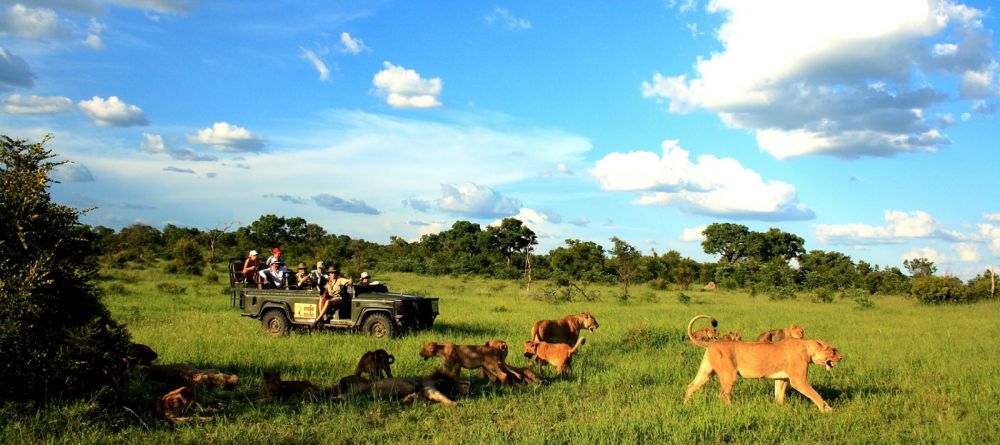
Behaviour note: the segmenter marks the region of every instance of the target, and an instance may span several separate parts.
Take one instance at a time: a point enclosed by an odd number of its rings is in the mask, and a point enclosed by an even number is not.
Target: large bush
[[[112,320],[99,298],[98,289],[91,283],[97,272],[94,249],[89,239],[90,232],[78,223],[79,211],[51,202],[48,190],[51,171],[63,163],[51,161],[53,155],[43,147],[44,141],[34,144],[0,135],[0,216],[0,270],[4,271],[0,283],[0,376],[0,399],[16,400],[37,399],[91,389],[114,380],[120,372],[129,337],[124,329]]]
[[[943,276],[926,276],[914,277],[911,281],[911,288],[909,293],[923,303],[953,303],[965,301],[967,297],[967,292],[965,286],[961,280],[955,277]]]

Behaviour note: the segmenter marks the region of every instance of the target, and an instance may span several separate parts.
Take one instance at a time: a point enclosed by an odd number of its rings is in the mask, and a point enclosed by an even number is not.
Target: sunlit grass
[[[499,443],[630,442],[683,443],[714,442],[767,443],[909,443],[913,442],[998,443],[1000,376],[997,303],[932,307],[901,297],[874,297],[874,308],[861,310],[853,300],[837,300],[829,304],[812,303],[806,298],[777,302],[739,292],[684,291],[692,300],[687,305],[678,300],[678,292],[634,287],[631,301],[618,300],[619,286],[587,286],[601,294],[600,301],[551,304],[536,299],[515,282],[458,277],[431,277],[400,273],[378,276],[394,290],[441,297],[441,314],[434,329],[383,342],[350,332],[297,333],[277,339],[262,334],[258,321],[239,316],[219,282],[210,283],[203,277],[167,277],[159,270],[110,271],[97,285],[117,287],[104,298],[116,319],[126,323],[135,341],[154,347],[163,363],[183,362],[240,374],[241,382],[234,390],[201,390],[203,400],[224,410],[207,424],[172,427],[150,415],[145,404],[164,388],[137,383],[123,396],[62,403],[33,411],[15,405],[0,405],[1,443],[137,443],[333,443],[362,442]],[[526,388],[494,388],[476,380],[472,395],[457,409],[421,402],[411,405],[363,400],[336,403],[325,398],[257,405],[263,371],[280,371],[286,379],[307,379],[324,388],[333,388],[341,376],[351,373],[362,352],[383,347],[396,356],[394,375],[426,375],[438,366],[437,358],[425,361],[416,354],[426,341],[481,343],[497,337],[511,344],[510,362],[523,367],[522,345],[534,320],[559,317],[584,310],[592,312],[601,325],[574,359],[572,377]],[[697,313],[716,316],[723,333],[734,329],[750,340],[763,330],[797,324],[805,326],[807,338],[822,338],[836,345],[846,358],[830,374],[814,366],[809,379],[836,411],[822,415],[807,398],[792,391],[784,407],[774,404],[770,381],[738,381],[730,407],[718,401],[718,383],[709,383],[685,406],[681,396],[701,360],[702,350],[681,341],[686,322]],[[186,289],[180,295],[161,292],[162,282]],[[534,282],[535,297],[545,283]]]

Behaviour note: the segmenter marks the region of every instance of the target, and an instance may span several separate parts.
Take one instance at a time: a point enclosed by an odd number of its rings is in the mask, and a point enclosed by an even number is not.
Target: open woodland
[[[659,290],[635,285],[628,300],[619,299],[620,286],[585,285],[590,301],[578,295],[552,300],[556,283],[535,281],[529,294],[517,281],[455,276],[428,276],[391,272],[375,277],[396,290],[441,298],[441,314],[432,330],[381,342],[350,332],[297,333],[276,339],[263,334],[257,321],[243,317],[231,305],[222,274],[207,277],[165,274],[162,262],[148,267],[105,268],[96,282],[113,317],[124,324],[136,342],[149,345],[159,353],[158,363],[184,363],[239,374],[240,382],[234,389],[197,389],[204,406],[221,409],[206,423],[173,426],[151,414],[147,403],[173,388],[135,378],[120,391],[100,393],[85,399],[50,403],[29,409],[10,403],[0,405],[0,442],[5,443],[530,443],[690,443],[713,442],[760,443],[997,443],[1000,439],[1000,347],[997,302],[930,306],[902,296],[873,296],[869,301],[840,298],[825,304],[807,296],[777,300],[740,291]],[[331,390],[365,351],[384,347],[396,357],[394,376],[427,375],[439,365],[437,358],[425,361],[416,354],[425,342],[481,343],[498,337],[512,344],[509,363],[524,366],[521,347],[534,320],[558,318],[587,309],[601,324],[574,359],[572,376],[553,380],[551,367],[547,384],[518,388],[489,386],[475,377],[471,395],[460,400],[462,407],[449,407],[420,401],[407,405],[394,401],[358,399],[340,403],[323,397],[258,404],[264,371],[280,371],[285,379],[306,379]],[[831,341],[845,357],[831,372],[810,365],[810,381],[835,410],[822,415],[810,401],[790,388],[785,406],[775,405],[771,381],[741,379],[735,386],[732,407],[721,404],[715,378],[685,406],[681,399],[700,362],[703,350],[681,340],[689,318],[700,313],[718,318],[720,332],[739,331],[748,339],[765,330],[799,323],[807,337]]]

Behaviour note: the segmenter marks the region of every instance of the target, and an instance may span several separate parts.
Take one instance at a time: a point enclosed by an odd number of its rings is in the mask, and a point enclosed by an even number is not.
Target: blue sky
[[[904,258],[929,257],[944,272],[968,278],[1000,260],[1000,206],[994,177],[999,163],[997,18],[988,1],[634,1],[630,2],[342,1],[44,0],[23,2],[0,0],[0,128],[11,137],[35,139],[53,133],[49,147],[74,163],[61,170],[52,194],[58,201],[80,207],[97,206],[83,221],[117,228],[137,222],[214,228],[232,221],[247,225],[262,214],[301,216],[333,232],[384,243],[393,235],[413,240],[466,219],[485,225],[516,215],[538,232],[542,251],[575,237],[608,245],[611,235],[623,238],[645,252],[675,250],[699,260],[711,260],[700,248],[700,229],[713,222],[736,222],[762,232],[772,226],[804,237],[807,249],[835,250],[881,266],[900,266]]]

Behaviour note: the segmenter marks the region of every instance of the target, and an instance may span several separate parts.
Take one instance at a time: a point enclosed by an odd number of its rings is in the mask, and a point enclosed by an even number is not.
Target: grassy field
[[[172,388],[137,381],[118,395],[107,395],[35,409],[0,404],[0,443],[416,443],[703,443],[1000,443],[1000,328],[997,302],[931,308],[901,297],[874,297],[874,308],[863,309],[851,299],[815,304],[805,296],[789,301],[769,301],[766,296],[751,297],[744,293],[688,291],[689,304],[679,301],[678,292],[635,287],[630,302],[618,301],[616,287],[589,286],[602,296],[594,302],[548,303],[531,298],[517,283],[478,279],[389,274],[377,277],[395,290],[441,297],[441,315],[433,330],[392,340],[377,341],[354,333],[327,332],[272,338],[261,333],[258,321],[241,317],[221,291],[225,284],[198,277],[168,279],[181,294],[166,294],[153,271],[113,271],[97,283],[110,291],[104,300],[116,318],[127,325],[136,342],[152,346],[160,355],[159,363],[183,362],[239,374],[241,382],[234,390],[199,390],[205,404],[222,408],[208,424],[172,426],[152,416],[145,403]],[[427,375],[439,365],[438,359],[424,361],[416,354],[426,341],[481,343],[494,338],[504,339],[513,346],[509,362],[522,367],[521,346],[536,319],[555,318],[587,309],[601,324],[574,359],[574,375],[542,386],[497,389],[474,379],[473,392],[456,408],[420,402],[408,406],[395,402],[360,400],[340,402],[323,399],[257,404],[263,371],[280,371],[285,379],[308,379],[323,387],[334,387],[341,376],[351,373],[359,357],[367,350],[384,348],[395,355],[394,376]],[[791,389],[784,407],[774,404],[770,380],[739,380],[733,393],[733,406],[722,406],[714,378],[687,406],[680,401],[701,360],[702,349],[680,341],[687,321],[696,314],[711,314],[719,320],[721,332],[736,330],[749,338],[764,330],[796,323],[806,327],[806,338],[821,338],[836,345],[845,358],[831,373],[811,365],[810,381],[836,411],[822,415],[808,399]]]

